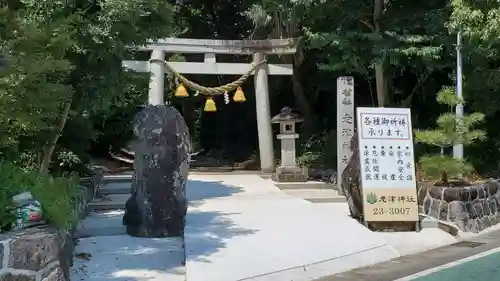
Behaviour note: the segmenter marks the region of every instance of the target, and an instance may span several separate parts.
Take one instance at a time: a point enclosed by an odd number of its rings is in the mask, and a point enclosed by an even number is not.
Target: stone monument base
[[[278,182],[305,182],[307,181],[309,176],[308,169],[305,167],[302,168],[298,167],[284,167],[280,166],[276,168],[276,172],[274,173],[272,177],[273,181]]]

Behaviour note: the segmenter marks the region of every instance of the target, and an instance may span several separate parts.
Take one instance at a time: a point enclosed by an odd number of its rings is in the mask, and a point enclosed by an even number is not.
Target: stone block
[[[67,279],[64,274],[62,269],[60,267],[56,267],[50,274],[41,280],[44,281],[65,281],[69,280],[69,278]]]
[[[358,147],[359,141],[357,132],[350,138],[349,145],[352,151],[352,156],[344,170],[339,170],[338,173],[341,173],[341,190],[340,192],[345,195],[349,206],[351,217],[361,221],[363,221],[363,200],[362,200],[360,168],[360,153]]]
[[[314,180],[323,181],[329,183],[336,184],[337,182],[337,173],[335,170],[331,169],[310,169],[309,176],[309,180]]]
[[[438,223],[438,228],[454,236],[457,236],[458,234],[459,229],[456,226],[448,224],[449,223],[439,222]]]
[[[484,199],[499,193],[500,187],[498,180],[491,180],[491,181],[474,185],[454,187],[440,186],[436,186],[429,184],[425,184],[422,186],[420,191],[425,195],[448,202],[457,201],[472,201],[480,198]]]
[[[455,226],[463,231],[477,233],[500,222],[500,185],[498,180],[490,180],[490,181],[478,184],[456,187],[451,187],[435,186],[427,184],[422,187],[419,191],[419,202],[425,214],[440,220],[440,221],[453,223]]]
[[[495,198],[492,196],[490,196],[490,197],[486,199],[486,204],[489,211],[490,215],[493,215],[498,214],[499,209],[497,208],[499,207],[496,202]]]
[[[477,219],[469,219],[465,227],[465,231],[469,232],[478,233],[481,229],[481,228],[480,224],[479,219],[475,218]]]
[[[307,168],[293,167],[295,168],[287,167],[277,167],[276,170],[275,174],[273,176],[273,180],[276,182],[305,182],[307,181],[309,177]]]
[[[438,220],[431,218],[428,217],[421,219],[421,228],[425,229],[426,228],[438,228]]]
[[[13,271],[9,272],[4,272],[0,273],[0,281],[36,281],[36,275],[33,271],[33,273],[25,272],[20,272]]]
[[[73,266],[74,250],[74,243],[73,238],[71,233],[67,232],[61,232],[60,235],[62,239],[62,243],[60,249],[58,258],[60,266],[65,277],[69,280],[70,272],[70,267]]]
[[[452,222],[456,222],[465,221],[468,219],[468,214],[466,210],[466,204],[465,202],[457,201],[453,201],[448,204],[448,220]]]
[[[189,130],[179,112],[171,106],[159,105],[157,106],[149,106],[140,111],[136,116],[133,123],[134,133],[137,139],[135,150],[134,171],[131,196],[126,203],[123,223],[127,229],[127,233],[132,236],[147,237],[181,236],[183,234],[187,204],[185,189],[188,175],[191,149]]]
[[[8,263],[9,268],[18,269],[38,271],[41,270],[54,261],[58,260],[59,251],[61,243],[61,238],[56,230],[45,226],[43,227],[36,227],[27,229],[10,241],[10,253]]]
[[[433,198],[426,198],[424,201],[424,210],[426,215],[433,217],[437,219],[439,219],[441,201]]]
[[[4,254],[6,254],[5,252],[3,243],[0,240],[0,270],[3,269],[3,264]]]

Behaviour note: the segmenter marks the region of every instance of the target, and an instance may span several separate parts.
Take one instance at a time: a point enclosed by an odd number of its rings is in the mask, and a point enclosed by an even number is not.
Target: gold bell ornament
[[[187,90],[184,86],[185,85],[179,84],[177,87],[175,94],[176,97],[187,97],[189,96]]]
[[[206,102],[205,104],[204,111],[209,112],[215,112],[217,111],[215,102],[214,102],[213,98],[209,96],[209,97],[206,98]]]
[[[233,97],[233,100],[236,102],[245,102],[246,100],[245,95],[244,97],[244,93],[241,87],[238,87]]]

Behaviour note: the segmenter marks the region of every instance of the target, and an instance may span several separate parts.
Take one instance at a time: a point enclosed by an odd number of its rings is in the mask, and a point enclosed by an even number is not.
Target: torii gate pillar
[[[165,53],[161,50],[153,50],[149,61],[150,65],[150,77],[148,97],[148,103],[152,105],[160,105],[164,104],[164,90],[165,68]]]
[[[259,151],[261,170],[269,173],[274,172],[275,166],[273,141],[270,111],[270,105],[268,81],[268,67],[266,62],[256,68],[254,76],[257,125],[259,147]],[[266,59],[266,55],[263,53],[254,53],[254,62],[258,62]]]

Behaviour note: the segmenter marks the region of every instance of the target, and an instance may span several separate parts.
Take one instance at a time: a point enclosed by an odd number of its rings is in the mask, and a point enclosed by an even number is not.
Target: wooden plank
[[[184,74],[195,74],[218,75],[243,75],[252,67],[251,64],[243,63],[208,63],[186,62],[168,62],[168,64],[174,68],[178,72]],[[293,75],[293,66],[290,64],[268,64],[269,71],[269,75]],[[126,68],[139,72],[149,72],[149,62],[145,61],[123,61],[122,65]]]
[[[297,38],[262,40],[218,40],[196,39],[172,38],[165,38],[150,43],[144,46],[134,47],[130,47],[140,51],[161,50],[168,53],[203,53],[226,54],[245,54],[250,55],[259,52],[269,54],[292,54],[296,52]]]

